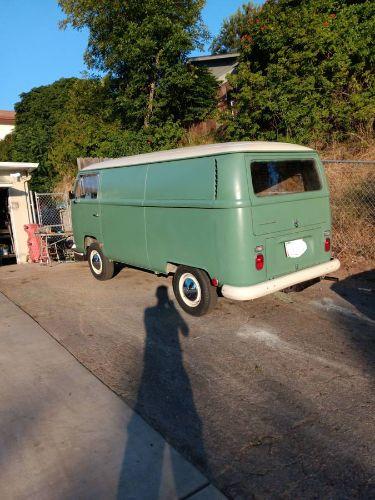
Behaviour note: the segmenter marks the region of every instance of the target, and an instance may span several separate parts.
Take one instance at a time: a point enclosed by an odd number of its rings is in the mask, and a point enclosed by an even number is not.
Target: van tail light
[[[329,252],[331,248],[331,242],[330,238],[327,237],[325,240],[324,244],[324,248],[326,252]]]
[[[255,266],[258,271],[262,270],[264,267],[264,258],[263,254],[257,254],[255,260]]]

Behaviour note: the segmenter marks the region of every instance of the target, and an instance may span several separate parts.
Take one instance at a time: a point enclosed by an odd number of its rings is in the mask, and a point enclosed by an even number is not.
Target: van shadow
[[[339,295],[356,307],[358,311],[359,311],[371,320],[375,320],[375,302],[374,298],[375,288],[375,269],[366,271],[351,276],[345,279],[333,284],[331,288]]]
[[[375,375],[375,270],[369,270],[351,276],[332,285],[331,289],[337,294],[355,307],[359,313],[359,317],[353,317],[349,316],[344,319],[341,314],[340,320],[345,326],[345,330],[349,339],[366,362],[369,372]]]
[[[207,473],[208,466],[202,433],[202,423],[195,407],[190,380],[184,367],[180,335],[186,337],[190,334],[188,326],[168,296],[167,286],[159,286],[156,291],[157,305],[145,309],[144,320],[146,335],[143,360],[143,369],[134,408],[135,412],[127,428],[127,441],[122,464],[117,495],[117,499],[144,498],[142,491],[145,485],[139,485],[139,465],[135,464],[139,455],[139,414],[143,417],[149,424],[163,435],[171,435],[173,442],[177,444],[180,451],[191,461],[192,457],[186,455],[187,449],[193,449],[199,459],[197,465]],[[145,450],[152,455],[152,463],[147,465],[147,500],[160,499],[165,488],[163,481],[173,481],[177,497],[181,496],[186,478],[181,475],[181,461],[178,454],[168,449],[165,443],[160,446],[156,445],[153,450]]]

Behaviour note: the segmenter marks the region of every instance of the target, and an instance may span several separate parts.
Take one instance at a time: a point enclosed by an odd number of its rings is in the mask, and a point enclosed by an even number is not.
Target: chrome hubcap
[[[90,255],[90,261],[92,268],[96,275],[97,274],[101,274],[102,270],[102,260],[100,254],[95,250],[93,250]]]
[[[196,307],[200,304],[201,300],[201,288],[198,281],[195,276],[190,273],[185,273],[180,277],[179,284],[179,289],[180,295],[185,304],[191,307]]]
[[[190,301],[194,301],[196,300],[198,296],[198,292],[197,287],[195,283],[191,278],[186,278],[183,284],[183,292],[186,298],[190,300]]]

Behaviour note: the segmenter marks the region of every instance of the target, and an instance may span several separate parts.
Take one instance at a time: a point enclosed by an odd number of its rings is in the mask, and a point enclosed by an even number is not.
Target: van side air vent
[[[215,200],[217,200],[218,188],[218,163],[216,159],[215,161],[215,183],[214,196]]]

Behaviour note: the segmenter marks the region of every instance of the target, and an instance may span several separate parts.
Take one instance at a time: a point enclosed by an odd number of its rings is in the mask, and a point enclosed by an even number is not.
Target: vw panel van
[[[310,148],[284,143],[260,142],[238,142],[177,149],[109,160],[89,166],[79,172],[74,190],[72,208],[74,236],[78,252],[86,255],[93,276],[101,281],[113,277],[116,263],[123,263],[165,275],[173,274],[173,286],[176,299],[184,310],[196,316],[203,315],[214,306],[219,290],[224,297],[236,300],[251,300],[336,271],[341,263],[331,257],[331,222],[328,187],[322,164],[317,153]]]

